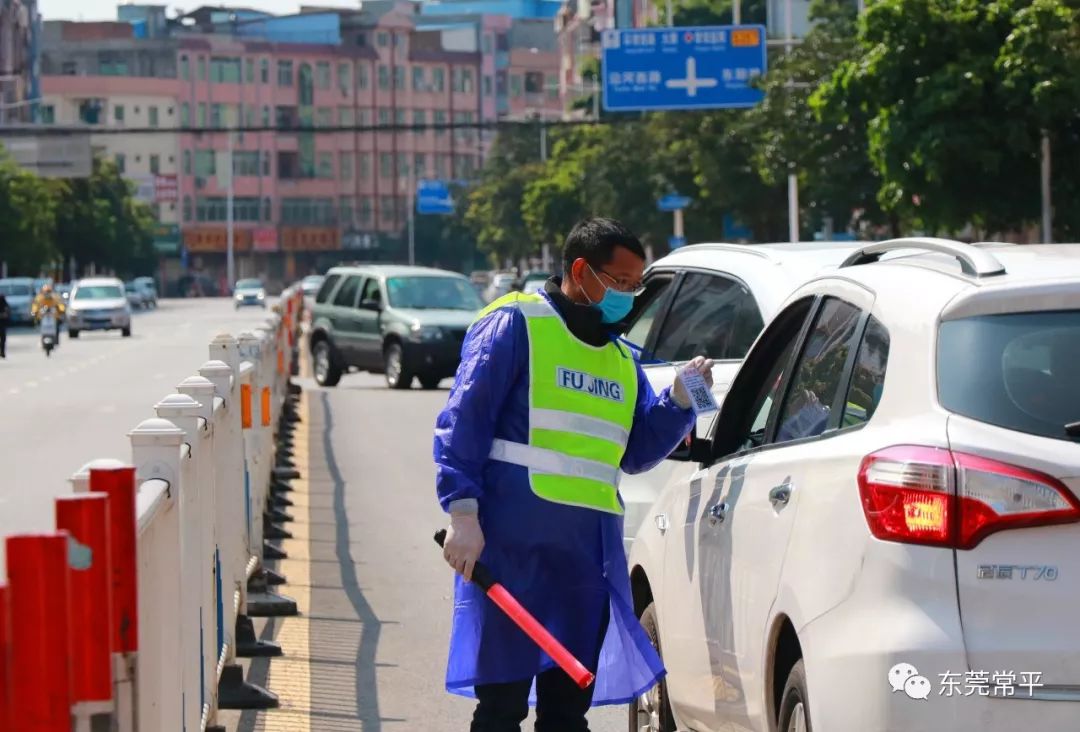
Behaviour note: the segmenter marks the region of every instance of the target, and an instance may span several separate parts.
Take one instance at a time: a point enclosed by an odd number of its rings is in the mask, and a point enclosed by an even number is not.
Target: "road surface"
[[[62,333],[60,347],[47,359],[34,332],[28,329],[9,331],[6,359],[0,361],[0,535],[23,531],[51,530],[54,522],[53,497],[71,492],[67,479],[89,460],[110,457],[130,461],[131,451],[127,433],[142,420],[154,416],[153,406],[208,359],[208,342],[221,331],[236,334],[262,323],[269,313],[251,307],[238,311],[225,299],[161,300],[159,310],[134,314],[131,338],[122,338],[118,332],[80,334],[76,341]],[[3,545],[0,541],[0,577],[4,576]]]

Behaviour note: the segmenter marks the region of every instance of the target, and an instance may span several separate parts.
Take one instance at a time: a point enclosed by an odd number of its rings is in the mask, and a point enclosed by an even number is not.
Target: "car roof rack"
[[[989,251],[959,241],[929,237],[904,237],[880,242],[861,247],[847,258],[839,267],[843,268],[876,262],[886,253],[899,250],[914,249],[946,254],[959,261],[962,273],[979,278],[1006,274],[1005,266]]]

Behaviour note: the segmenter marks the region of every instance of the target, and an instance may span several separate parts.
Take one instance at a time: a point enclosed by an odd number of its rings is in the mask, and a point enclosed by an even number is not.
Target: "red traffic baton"
[[[595,676],[530,613],[502,585],[495,581],[489,570],[484,564],[477,562],[473,569],[471,581],[483,590],[486,594],[514,623],[567,673],[581,689],[587,689],[595,680]],[[437,544],[443,547],[447,531],[443,529],[438,531],[434,537]]]

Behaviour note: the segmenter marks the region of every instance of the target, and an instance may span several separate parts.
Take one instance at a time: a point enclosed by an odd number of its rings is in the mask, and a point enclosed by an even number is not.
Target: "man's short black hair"
[[[563,252],[564,270],[569,272],[573,262],[582,257],[593,267],[603,267],[612,261],[616,247],[623,247],[644,260],[646,256],[644,248],[640,241],[625,225],[614,219],[599,217],[595,217],[579,221],[568,235],[565,241]]]

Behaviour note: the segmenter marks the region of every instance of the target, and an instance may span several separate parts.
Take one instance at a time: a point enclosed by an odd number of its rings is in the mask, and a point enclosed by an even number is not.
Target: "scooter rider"
[[[64,319],[65,307],[62,297],[55,293],[52,286],[46,283],[34,299],[31,306],[31,314],[35,322],[39,322],[42,314],[47,308],[52,308],[56,314],[57,322],[56,343],[59,344],[59,338],[60,322]]]

